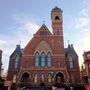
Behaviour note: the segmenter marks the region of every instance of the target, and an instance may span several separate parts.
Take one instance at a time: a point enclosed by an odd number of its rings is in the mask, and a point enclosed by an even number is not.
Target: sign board
[[[4,86],[8,86],[8,87],[12,86],[12,81],[5,81]]]

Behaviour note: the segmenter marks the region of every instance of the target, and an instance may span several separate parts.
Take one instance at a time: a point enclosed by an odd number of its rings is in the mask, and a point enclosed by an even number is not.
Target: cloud
[[[83,4],[87,6],[85,7],[90,7],[90,0],[83,0]]]
[[[36,34],[36,32],[39,28],[39,26],[34,23],[32,23],[28,21],[29,22],[25,22],[23,25],[23,28],[29,32],[29,34],[30,32],[32,36],[35,32]]]
[[[88,23],[89,25],[89,18],[83,17],[82,17],[78,18],[78,19],[75,23],[75,27],[76,29],[85,27]]]
[[[4,45],[2,44],[7,44],[7,42],[2,40],[0,40],[0,46]]]
[[[74,19],[72,27],[76,32],[75,36],[77,37],[74,38],[74,42],[76,49],[76,50],[79,56],[79,60],[80,66],[82,65],[83,61],[83,56],[82,56],[84,52],[85,51],[89,51],[90,49],[90,24],[89,26],[90,22],[90,0],[83,0],[82,7],[81,11],[79,12],[77,17],[74,18],[76,19]]]
[[[88,27],[86,26],[90,24],[90,0],[83,0],[82,4],[82,8],[79,14],[79,15],[75,20],[74,25],[76,29],[81,29],[85,27]]]
[[[81,35],[75,42],[76,46],[76,50],[79,56],[79,60],[80,66],[82,65],[83,61],[83,55],[84,51],[90,51],[90,31],[87,31]]]
[[[86,8],[82,9],[82,10],[80,14],[86,17],[88,17],[88,10],[89,9]]]
[[[4,35],[5,34],[1,35],[0,33],[0,49],[3,50],[3,58],[2,56],[3,67],[5,68],[5,72],[6,71],[8,67],[9,57],[16,47],[16,44],[19,44],[19,41],[21,41],[21,47],[24,48],[25,46],[29,41],[32,37],[34,33],[38,30],[40,26],[28,20],[21,18],[23,17],[20,17],[16,18],[18,19],[14,18],[16,23],[20,24],[18,26],[18,27],[13,26],[14,29],[15,27],[15,31],[13,28],[14,31],[11,36],[9,33]]]
[[[86,33],[86,36],[83,37],[80,42],[83,48],[81,49],[87,50],[85,51],[90,50],[90,31],[87,35]]]

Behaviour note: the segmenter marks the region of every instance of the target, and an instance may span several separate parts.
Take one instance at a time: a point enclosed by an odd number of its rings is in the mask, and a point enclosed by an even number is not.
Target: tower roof
[[[68,54],[72,55],[76,58],[78,58],[78,56],[76,52],[73,47],[73,44],[69,44],[68,47],[69,48],[64,48],[65,53]]]
[[[51,10],[54,11],[58,11],[62,12],[61,8],[58,8],[56,5],[56,7]]]
[[[17,54],[22,53],[22,49],[21,49],[20,45],[16,45],[16,49],[14,51],[11,55],[11,57],[12,57]]]

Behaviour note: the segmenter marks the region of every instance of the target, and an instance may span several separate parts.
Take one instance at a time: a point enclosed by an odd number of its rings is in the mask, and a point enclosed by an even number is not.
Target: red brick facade
[[[84,52],[83,56],[84,62],[82,66],[81,74],[82,78],[82,82],[85,83],[90,83],[90,51],[86,51],[88,52]]]
[[[20,45],[18,45],[13,53],[10,57],[9,67],[8,72],[7,80],[10,80],[19,85],[21,84],[28,85],[41,85],[39,84],[44,83],[46,85],[51,85],[55,82],[63,83],[67,83],[72,81],[73,83],[80,83],[80,75],[79,71],[78,58],[73,58],[73,60],[72,62],[77,65],[74,65],[73,69],[68,69],[68,68],[67,64],[69,55],[73,56],[69,52],[68,54],[69,49],[65,50],[64,47],[63,33],[62,16],[62,10],[56,7],[53,9],[52,10],[51,14],[52,24],[52,28],[53,34],[49,31],[45,24],[43,24],[37,32],[36,32],[31,40],[26,46],[23,50],[20,47]],[[74,75],[72,76],[70,78],[70,75]],[[39,61],[39,62],[36,61],[40,60]],[[73,48],[72,51],[74,50]],[[37,57],[36,55],[37,53]],[[77,55],[76,57],[78,57]],[[73,81],[72,80],[73,77]],[[17,57],[19,58],[16,58]]]

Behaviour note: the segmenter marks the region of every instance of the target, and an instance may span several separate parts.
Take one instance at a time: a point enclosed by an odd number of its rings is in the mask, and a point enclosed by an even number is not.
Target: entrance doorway
[[[64,77],[63,73],[59,72],[58,72],[55,77],[55,82],[60,84],[64,83]]]
[[[25,86],[29,85],[30,81],[30,77],[28,73],[26,72],[24,73],[23,74],[21,78],[21,84]]]

